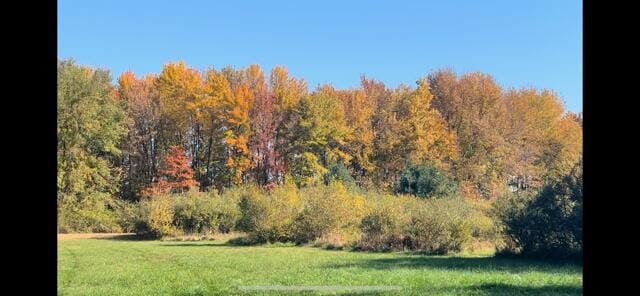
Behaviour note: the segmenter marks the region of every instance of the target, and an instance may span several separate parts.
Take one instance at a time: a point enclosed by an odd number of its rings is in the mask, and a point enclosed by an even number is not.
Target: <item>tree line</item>
[[[436,70],[418,79],[413,86],[402,84],[394,88],[386,87],[383,82],[363,76],[359,87],[338,89],[329,84],[319,85],[311,92],[304,79],[290,76],[286,68],[277,65],[267,74],[257,65],[240,68],[227,67],[200,71],[180,62],[171,62],[164,65],[160,73],[138,77],[129,71],[120,75],[113,86],[109,70],[81,66],[70,60],[59,60],[58,65],[58,198],[80,201],[116,197],[126,200],[137,200],[149,195],[151,190],[167,186],[168,176],[182,176],[181,183],[171,189],[197,186],[201,191],[222,190],[240,184],[253,183],[269,188],[290,180],[300,187],[337,180],[366,188],[394,191],[409,166],[426,165],[439,176],[446,176],[457,184],[461,196],[477,199],[493,199],[511,191],[534,192],[568,174],[582,155],[582,116],[564,109],[561,98],[552,90],[529,88],[503,90],[489,74],[474,72],[458,75],[450,69]],[[167,166],[167,161],[175,162],[174,166]]]

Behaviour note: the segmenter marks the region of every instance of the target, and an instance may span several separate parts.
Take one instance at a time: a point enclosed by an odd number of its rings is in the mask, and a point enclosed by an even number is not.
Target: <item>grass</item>
[[[297,295],[301,293],[279,291],[251,293],[239,290],[238,286],[265,286],[270,285],[293,286],[340,286],[401,286],[401,291],[381,292],[322,292],[335,295],[557,295],[582,295],[582,267],[577,265],[491,257],[486,255],[432,256],[398,253],[373,253],[325,250],[308,247],[298,247],[284,244],[259,246],[231,246],[222,241],[167,241],[96,239],[58,241],[58,295]],[[321,293],[306,291],[304,295],[312,295]]]

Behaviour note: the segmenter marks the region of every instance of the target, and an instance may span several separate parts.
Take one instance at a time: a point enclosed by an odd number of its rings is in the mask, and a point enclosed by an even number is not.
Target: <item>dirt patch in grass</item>
[[[134,233],[71,233],[67,234],[58,234],[57,239],[60,240],[83,239],[107,238],[116,239],[134,238],[137,235]]]

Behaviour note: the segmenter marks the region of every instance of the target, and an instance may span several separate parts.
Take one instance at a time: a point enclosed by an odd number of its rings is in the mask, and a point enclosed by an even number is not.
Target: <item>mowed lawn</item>
[[[178,242],[101,239],[77,239],[58,241],[58,295],[285,295],[302,294],[289,291],[251,292],[239,290],[238,286],[399,286],[401,290],[382,292],[359,292],[355,290],[315,292],[303,292],[307,294],[377,295],[582,295],[582,267],[577,265],[510,259],[499,259],[488,256],[428,256],[399,253],[373,253],[325,250],[316,248],[281,245],[253,246],[230,246],[221,241]]]

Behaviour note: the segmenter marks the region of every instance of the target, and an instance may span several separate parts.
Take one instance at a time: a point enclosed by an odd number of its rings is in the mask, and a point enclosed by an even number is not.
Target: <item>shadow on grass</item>
[[[526,286],[522,286],[498,283],[492,283],[490,284],[486,284],[449,288],[440,288],[421,290],[420,294],[432,294],[471,295],[583,295],[583,289],[581,286],[563,285]],[[403,293],[398,293],[399,295]]]
[[[541,261],[529,259],[519,259],[488,257],[449,257],[427,256],[407,256],[407,257],[371,259],[367,260],[344,264],[331,265],[326,267],[335,268],[362,268],[383,270],[388,269],[433,269],[456,270],[501,271],[516,273],[536,271],[554,273],[582,273],[582,266],[569,262],[561,262]]]
[[[517,286],[505,284],[486,284],[469,288],[469,290],[475,290],[484,295],[582,295],[583,291],[582,287],[577,286],[557,285],[551,285],[538,287],[522,286]]]
[[[121,235],[117,235],[105,237],[97,237],[94,239],[109,240],[113,240],[132,241],[144,241],[157,240],[157,238],[152,236],[146,235],[128,234],[125,234]]]
[[[169,246],[192,247],[242,247],[255,246],[258,244],[248,243],[245,237],[239,237],[241,238],[236,238],[228,240],[223,242],[219,241],[216,243],[208,243],[188,242],[182,242],[176,241],[173,243],[166,242],[168,243],[161,244],[161,246]]]
[[[166,243],[160,244],[160,246],[179,247],[229,247],[231,246],[227,244],[215,243],[203,243],[183,242],[177,242],[175,243]]]
[[[179,242],[177,241],[173,243],[166,242],[168,243],[161,244],[161,246],[170,246],[193,247],[254,247],[273,248],[277,248],[296,247],[292,244],[278,243],[255,244],[239,243],[231,240],[226,242],[208,243],[186,242]]]
[[[412,295],[428,295],[435,294],[440,295],[444,294],[457,295],[583,295],[583,288],[579,286],[559,285],[549,285],[536,287],[526,286],[520,286],[505,284],[484,284],[455,288],[429,288],[412,290],[404,289],[397,291],[336,291],[329,294],[334,295],[403,295],[407,294]],[[239,295],[253,295],[257,294],[262,295],[326,295],[328,294],[317,291],[299,291],[295,292],[289,291],[285,292],[281,291],[261,291],[259,292],[241,291]]]
[[[239,291],[237,295],[353,295],[362,296],[395,295],[405,295],[401,292],[396,292],[382,291],[378,292],[374,291],[350,291],[346,292],[334,291],[329,292],[309,291]],[[410,295],[415,295],[414,293]]]
[[[245,236],[242,237],[234,238],[224,241],[209,239],[205,241],[217,241],[217,243],[201,243],[206,240],[165,240],[163,246],[177,246],[192,247],[196,246],[203,247],[242,247],[246,246],[279,247],[291,246],[289,244],[277,243],[269,244],[257,243]],[[120,235],[113,235],[101,237],[95,237],[91,239],[111,240],[132,241],[148,241],[161,240],[157,237],[152,235],[128,234],[124,234]]]

